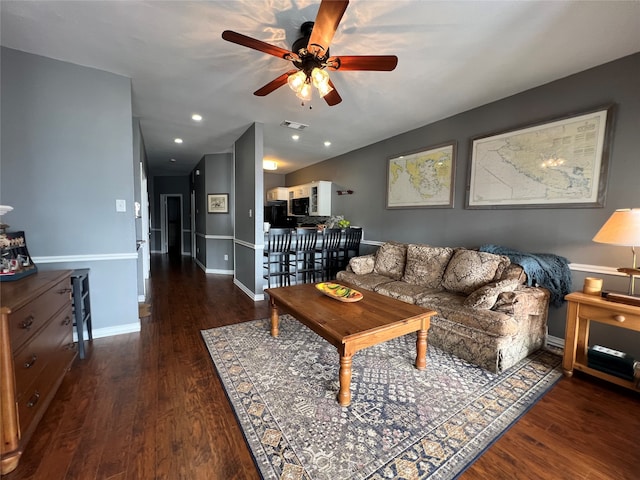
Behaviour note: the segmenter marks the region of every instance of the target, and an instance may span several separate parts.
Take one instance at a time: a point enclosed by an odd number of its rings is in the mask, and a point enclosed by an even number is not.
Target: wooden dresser
[[[26,444],[30,439],[76,355],[76,350],[72,340],[73,322],[71,296],[70,270],[40,272],[16,281],[0,283],[0,410],[2,443],[0,447],[0,472],[5,474],[15,469]]]

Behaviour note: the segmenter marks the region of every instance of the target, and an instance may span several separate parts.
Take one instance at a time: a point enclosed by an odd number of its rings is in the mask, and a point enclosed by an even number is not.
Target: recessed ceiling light
[[[203,117],[200,114],[194,113],[191,118],[193,119],[191,120],[198,122],[202,121]]]
[[[331,144],[331,142],[329,141],[325,141],[324,143],[325,147],[329,147]]]
[[[184,141],[180,138],[175,138],[174,141],[176,144],[182,144],[183,142]]]
[[[175,158],[171,158],[170,161],[170,162],[175,163],[176,161],[176,159]]]
[[[298,140],[300,137],[299,135],[295,134],[290,137],[294,140]]]

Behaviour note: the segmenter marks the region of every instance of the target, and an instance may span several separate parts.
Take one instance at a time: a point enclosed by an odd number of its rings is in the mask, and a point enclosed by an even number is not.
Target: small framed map
[[[452,141],[422,150],[403,154],[389,159],[388,164],[386,205],[387,209],[424,208],[453,208],[456,143]]]
[[[229,195],[228,193],[219,193],[215,194],[207,194],[207,209],[208,213],[228,213],[229,211],[228,199]]]
[[[613,104],[585,113],[567,116],[560,119],[492,135],[473,139],[467,189],[466,209],[532,208],[567,208],[604,207],[613,119]]]

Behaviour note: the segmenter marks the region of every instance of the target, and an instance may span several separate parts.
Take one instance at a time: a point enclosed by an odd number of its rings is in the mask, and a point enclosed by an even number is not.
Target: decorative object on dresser
[[[20,457],[76,355],[75,347],[72,341],[73,318],[72,314],[70,270],[41,272],[14,282],[0,284],[0,402],[1,416],[0,473],[5,474],[11,472],[18,466]]]
[[[635,247],[640,245],[640,208],[622,209],[616,210],[593,238],[595,242],[631,247],[632,251],[632,264],[631,268],[622,267],[617,270],[630,276],[628,295],[634,295],[634,288],[635,276],[640,276],[640,268],[638,268]]]
[[[9,281],[14,281],[37,272],[37,268],[33,262],[27,248],[24,231],[17,231],[15,232],[4,232],[0,233],[0,281],[4,282]]]

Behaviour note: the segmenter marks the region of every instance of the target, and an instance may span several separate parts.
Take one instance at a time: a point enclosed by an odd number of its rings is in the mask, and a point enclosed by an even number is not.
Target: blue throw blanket
[[[551,304],[557,307],[561,305],[564,300],[564,296],[571,292],[571,273],[566,258],[552,254],[529,253],[517,251],[503,246],[489,244],[480,246],[480,251],[506,256],[510,258],[511,262],[521,265],[527,275],[527,281],[529,286],[536,285],[543,287],[549,290],[551,295],[550,300]]]

